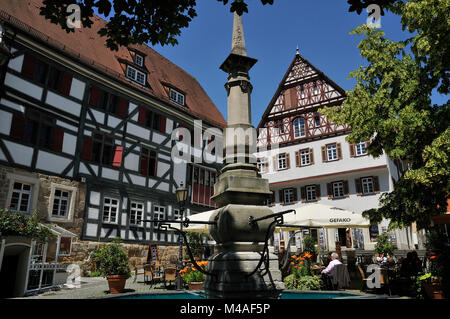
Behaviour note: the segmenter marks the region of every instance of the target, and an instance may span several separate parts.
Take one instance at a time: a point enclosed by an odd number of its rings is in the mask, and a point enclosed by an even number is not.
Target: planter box
[[[114,275],[110,276],[107,276],[108,283],[111,295],[112,294],[116,294],[121,293],[125,290],[124,289],[126,283],[127,277],[126,275]]]
[[[201,282],[192,282],[188,284],[189,290],[202,290],[203,288],[203,284],[205,283]]]

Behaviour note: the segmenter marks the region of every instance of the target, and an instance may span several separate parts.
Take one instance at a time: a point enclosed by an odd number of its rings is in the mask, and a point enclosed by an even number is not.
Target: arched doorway
[[[3,255],[1,260],[0,279],[0,298],[10,298],[23,296],[26,288],[29,261],[31,245],[27,243],[9,243],[4,246]]]

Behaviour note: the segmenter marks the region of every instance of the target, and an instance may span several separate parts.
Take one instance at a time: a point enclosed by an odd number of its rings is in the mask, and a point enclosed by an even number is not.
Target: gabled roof
[[[145,55],[145,66],[149,73],[147,79],[149,87],[144,88],[127,80],[118,59],[133,62],[129,49],[125,47],[119,47],[119,51],[111,51],[106,46],[106,38],[98,36],[98,32],[107,22],[98,16],[93,17],[93,25],[89,28],[75,29],[75,32],[68,33],[39,14],[42,0],[19,1],[15,0],[0,0],[0,18],[5,20],[23,30],[32,36],[36,36],[40,33],[48,37],[47,40],[40,38],[57,49],[81,62],[108,75],[113,75],[125,84],[133,87],[178,109],[182,112],[186,112],[215,126],[222,127],[226,126],[225,119],[196,79],[185,71],[146,45],[135,45],[131,46]],[[168,83],[186,94],[185,108],[171,101],[164,88],[163,83]]]
[[[265,111],[259,124],[258,125],[258,129],[264,126],[267,121],[267,119],[280,95],[284,91],[290,88],[298,86],[319,79],[326,82],[335,92],[333,99],[335,101],[341,101],[345,99],[346,95],[345,91],[337,84],[311,63],[299,53],[297,52],[281,81],[274,95]],[[302,105],[293,109],[301,109]],[[323,104],[322,100],[321,104]]]

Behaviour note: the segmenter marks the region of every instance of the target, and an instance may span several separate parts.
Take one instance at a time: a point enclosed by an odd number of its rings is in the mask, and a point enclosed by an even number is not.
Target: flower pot
[[[111,295],[112,294],[116,294],[121,293],[125,290],[124,289],[126,283],[127,277],[126,275],[110,275],[112,276],[107,276],[108,283]]]
[[[188,289],[191,290],[202,290],[203,288],[203,282],[191,282],[189,283],[188,284]]]
[[[430,299],[445,299],[441,284],[438,282],[434,282],[430,283],[424,282],[423,285],[425,291],[427,295]]]

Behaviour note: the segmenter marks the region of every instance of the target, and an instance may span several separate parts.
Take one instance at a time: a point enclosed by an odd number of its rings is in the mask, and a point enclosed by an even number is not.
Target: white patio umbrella
[[[284,223],[286,226],[277,227],[277,231],[281,230],[286,231],[300,229],[294,226],[305,226],[323,228],[362,228],[370,226],[370,221],[362,216],[362,214],[339,208],[317,203],[312,204],[306,205],[295,209],[295,212],[288,213],[284,215]]]
[[[211,211],[207,211],[200,213],[194,214],[187,217],[191,221],[199,221],[208,222],[211,216],[215,211],[216,210],[209,210]],[[183,231],[195,232],[202,233],[209,233],[209,228],[207,224],[190,224],[189,227],[183,227]],[[180,229],[180,224],[178,223],[171,223],[170,226],[174,228]]]

